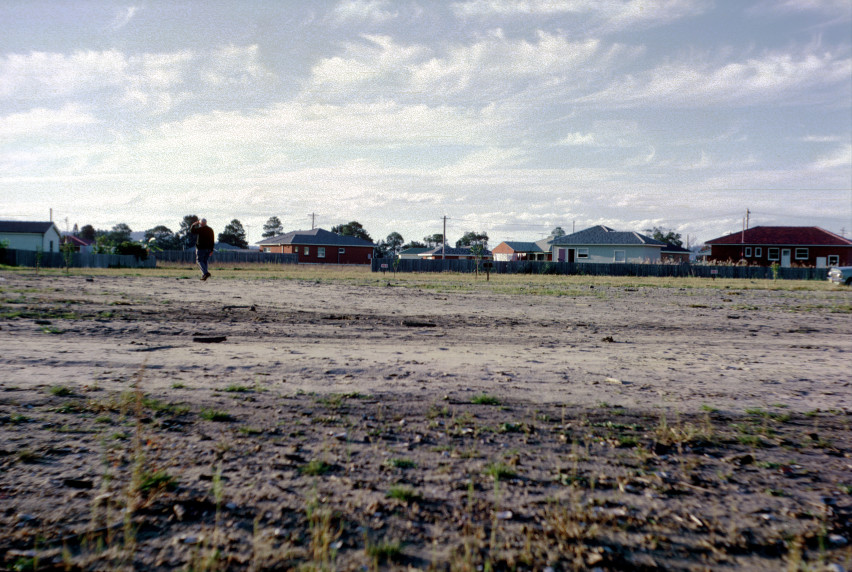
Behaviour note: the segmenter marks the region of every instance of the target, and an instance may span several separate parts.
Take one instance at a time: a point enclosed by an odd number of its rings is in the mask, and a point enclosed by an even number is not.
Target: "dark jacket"
[[[212,228],[208,226],[201,227],[197,225],[190,228],[190,232],[196,236],[196,248],[200,250],[214,250],[215,242],[215,234]]]

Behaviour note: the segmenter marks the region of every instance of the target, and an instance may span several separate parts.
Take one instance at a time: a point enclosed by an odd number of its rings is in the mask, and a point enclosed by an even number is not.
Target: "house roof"
[[[506,241],[502,244],[505,244],[511,248],[515,252],[544,252],[545,250],[536,242],[508,241]]]
[[[555,238],[552,242],[552,245],[607,245],[630,246],[628,245],[662,247],[666,244],[662,242],[636,232],[624,231],[616,231],[613,229],[602,225],[598,225],[567,235]]]
[[[427,247],[413,247],[400,251],[399,255],[418,255],[423,252],[431,249]]]
[[[470,247],[461,247],[459,248],[447,246],[443,252],[445,256],[473,256],[473,254]],[[419,254],[419,256],[426,256],[441,255],[442,251],[442,246],[437,246]],[[485,249],[481,252],[483,256],[489,256],[492,254],[490,250]]]
[[[669,253],[676,252],[685,253],[689,253],[690,251],[684,247],[680,246],[670,243],[666,243],[664,247],[660,251]]]
[[[0,221],[0,232],[12,233],[35,234],[45,234],[52,226],[55,227],[54,223],[50,221],[44,222],[39,221],[35,222],[31,221]]]
[[[778,245],[845,246],[852,246],[852,241],[818,227],[757,226],[707,241],[704,244],[717,245],[735,244]]]
[[[319,228],[309,230],[301,230],[293,231],[280,235],[262,240],[256,243],[259,245],[305,245],[367,247],[374,247],[375,245],[370,242],[357,237],[341,235]]]
[[[81,247],[93,245],[93,241],[86,240],[74,235],[63,235],[60,239],[66,243],[69,243]]]

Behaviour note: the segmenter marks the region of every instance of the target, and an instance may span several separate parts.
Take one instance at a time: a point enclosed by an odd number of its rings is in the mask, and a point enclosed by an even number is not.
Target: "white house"
[[[595,263],[624,263],[659,262],[661,257],[661,249],[667,245],[662,242],[636,232],[616,231],[601,224],[575,233],[555,238],[551,244],[552,260],[560,262]]]
[[[50,252],[59,252],[61,237],[59,230],[53,222],[9,221],[0,221],[0,242],[7,242],[8,249]]]

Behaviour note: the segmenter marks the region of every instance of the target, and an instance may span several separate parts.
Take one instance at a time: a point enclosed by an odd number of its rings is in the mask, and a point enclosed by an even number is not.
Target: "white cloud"
[[[391,3],[386,0],[343,0],[336,5],[331,14],[331,18],[334,23],[338,25],[346,23],[351,23],[362,24],[366,23],[373,24],[380,24],[392,20],[397,17],[397,13],[391,10]]]
[[[118,30],[122,28],[128,24],[138,12],[140,8],[136,6],[131,6],[120,9],[110,26],[111,29]]]
[[[837,169],[844,169],[848,173],[852,173],[852,144],[846,144],[838,147],[828,154],[819,158],[810,165],[810,169],[814,170]]]
[[[775,52],[759,57],[714,67],[694,61],[667,64],[646,72],[627,76],[616,81],[606,89],[577,99],[578,103],[603,104],[619,107],[675,105],[689,107],[720,104],[752,105],[769,102],[795,102],[820,98],[821,89],[838,87],[848,92],[849,78],[852,73],[852,57],[835,55],[830,52],[794,54]],[[837,94],[830,96],[833,104]],[[849,104],[848,94],[844,105]]]
[[[574,132],[575,133],[570,133],[560,140],[559,144],[569,146],[595,146],[597,143],[594,134],[590,133],[586,133]]]
[[[97,119],[77,104],[69,103],[59,109],[36,108],[22,113],[11,114],[0,118],[0,138],[10,138],[22,135],[32,136],[47,133],[55,134],[57,130],[61,130],[68,127],[75,127],[97,123]]]

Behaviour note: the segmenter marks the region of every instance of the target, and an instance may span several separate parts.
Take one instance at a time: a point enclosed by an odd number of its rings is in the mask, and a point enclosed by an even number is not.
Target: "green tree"
[[[176,234],[177,237],[180,242],[182,248],[184,249],[193,247],[195,243],[195,237],[190,232],[190,227],[200,219],[197,215],[191,214],[193,215],[185,215],[181,221],[179,229]]]
[[[89,241],[94,241],[97,235],[95,228],[89,224],[85,224],[80,230],[78,236],[82,239]]]
[[[561,226],[557,226],[552,230],[550,234],[554,237],[558,237],[565,236],[566,232]]]
[[[352,221],[348,223],[332,227],[331,232],[335,233],[342,236],[351,236],[363,239],[372,243],[373,241],[371,237],[359,222],[355,221]]]
[[[182,244],[179,238],[167,227],[163,225],[159,225],[145,231],[144,236],[144,242],[157,249],[164,250],[178,250],[182,248]]]
[[[283,233],[283,224],[277,216],[271,216],[263,226],[263,230],[262,237],[267,238],[277,236]]]
[[[242,225],[238,219],[233,219],[218,236],[218,241],[243,249],[248,248],[245,231]]]
[[[435,234],[424,237],[423,240],[426,247],[433,248],[442,245],[444,240],[443,234],[439,233],[435,233]]]
[[[113,254],[128,255],[133,255],[142,260],[146,260],[148,256],[148,252],[144,245],[133,241],[125,241],[115,246],[113,250]]]
[[[401,234],[397,232],[391,232],[386,238],[384,242],[387,252],[390,256],[395,257],[401,251],[404,240]]]
[[[424,243],[419,241],[411,241],[401,246],[401,250],[404,250],[412,248],[425,248],[428,246]]]
[[[467,231],[455,244],[456,248],[474,246],[478,245],[483,247],[483,249],[487,248],[489,238],[486,232],[475,233],[477,232]]]
[[[683,244],[681,233],[676,233],[671,229],[664,229],[660,227],[655,227],[652,229],[646,229],[645,232],[649,234],[653,238],[662,242],[675,245],[682,248]]]
[[[111,245],[115,246],[124,242],[128,242],[132,241],[131,236],[132,230],[126,223],[118,223],[112,227],[112,229],[106,234],[106,239]]]

